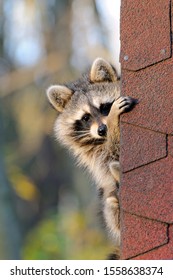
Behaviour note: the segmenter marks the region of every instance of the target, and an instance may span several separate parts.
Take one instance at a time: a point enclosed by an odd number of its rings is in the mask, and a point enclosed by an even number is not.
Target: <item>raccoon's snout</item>
[[[105,124],[101,124],[98,128],[98,135],[101,136],[106,136],[107,132],[107,126]]]

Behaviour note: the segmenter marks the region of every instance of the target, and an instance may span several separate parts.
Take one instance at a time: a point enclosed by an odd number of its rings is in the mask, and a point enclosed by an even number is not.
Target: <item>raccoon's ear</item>
[[[95,59],[92,65],[90,73],[90,78],[92,82],[116,82],[118,78],[115,70],[111,65],[110,63],[109,63],[105,60],[101,58],[96,58],[98,59]]]
[[[51,104],[58,112],[62,112],[67,102],[68,102],[72,95],[72,91],[67,87],[62,85],[52,85],[54,86],[50,86],[47,91],[47,95],[48,99]]]

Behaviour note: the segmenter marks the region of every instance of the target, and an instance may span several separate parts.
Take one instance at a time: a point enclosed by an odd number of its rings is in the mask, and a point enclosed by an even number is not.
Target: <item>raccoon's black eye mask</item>
[[[101,104],[100,108],[100,112],[103,116],[107,116],[109,113],[112,106],[113,102],[111,102],[107,103]]]
[[[91,120],[91,115],[89,113],[85,113],[80,120],[76,120],[76,121],[74,125],[74,130],[79,132],[80,130],[80,132],[88,130],[90,128]]]
[[[85,122],[87,122],[91,119],[91,115],[87,113],[85,114],[84,114],[81,120]]]

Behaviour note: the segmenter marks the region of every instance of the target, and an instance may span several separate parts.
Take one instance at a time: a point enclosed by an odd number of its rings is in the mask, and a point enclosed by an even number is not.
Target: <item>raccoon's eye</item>
[[[100,109],[101,114],[105,116],[107,116],[109,114],[111,107],[113,103],[112,101],[111,103],[109,103],[101,104]]]
[[[84,114],[81,120],[85,122],[88,122],[90,119],[91,115],[86,113],[87,114]]]

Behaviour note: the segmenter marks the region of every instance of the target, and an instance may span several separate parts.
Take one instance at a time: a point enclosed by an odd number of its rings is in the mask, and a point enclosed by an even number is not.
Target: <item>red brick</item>
[[[122,68],[130,70],[138,70],[145,67],[170,57],[171,53],[171,48],[170,37],[171,32],[170,19],[170,0],[145,0],[141,1],[135,0],[121,0],[121,60]]]
[[[167,146],[166,139],[166,135],[159,133],[146,129],[128,124],[124,123],[121,123],[121,150],[120,159],[122,167],[122,171],[124,172],[159,159],[167,156],[167,152],[166,150]]]
[[[169,134],[173,134],[173,60],[171,59],[164,62],[160,63],[151,67],[149,67],[144,70],[136,72],[124,71],[122,73],[122,95],[128,95],[138,99],[139,103],[132,111],[127,114],[123,114],[121,118],[122,121],[148,128],[152,130]]]
[[[169,229],[169,243],[165,245],[158,248],[156,248],[153,250],[144,254],[143,254],[131,259],[138,260],[166,260],[173,259],[173,225],[171,225]]]
[[[121,234],[122,238],[121,241],[122,245],[121,252],[121,258],[124,259],[132,258],[133,257],[148,251],[152,249],[167,243],[168,241],[167,228],[167,224],[162,223],[133,215],[124,212],[121,216],[121,225],[122,229]]]
[[[120,202],[123,209],[129,212],[149,218],[168,223],[173,223],[173,157],[170,157],[165,158],[134,170],[124,174],[121,179],[120,198]]]

